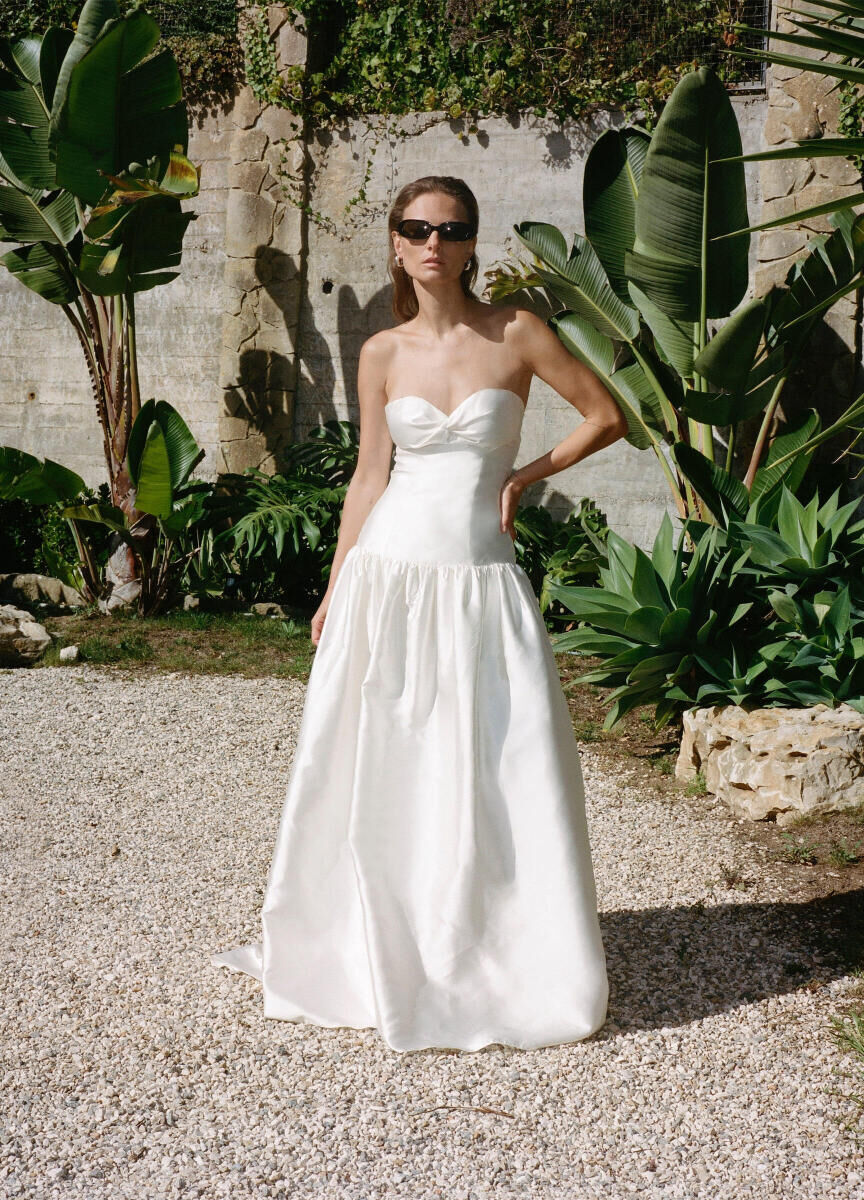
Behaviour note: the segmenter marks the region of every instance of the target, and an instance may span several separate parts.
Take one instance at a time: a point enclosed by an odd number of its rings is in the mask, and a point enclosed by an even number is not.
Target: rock
[[[683,735],[675,771],[677,779],[688,780],[701,770],[708,790],[725,802],[735,814],[753,820],[776,819],[777,825],[789,824],[798,814],[837,811],[864,803],[864,715],[845,703],[833,708],[821,704],[806,708],[762,708],[749,711],[735,705],[685,710],[683,717]]]
[[[36,573],[1,573],[0,578],[0,602],[10,604],[41,604],[47,607],[67,608],[84,606],[86,602],[77,590],[56,578]]]
[[[79,656],[79,648],[76,644],[60,648],[59,655],[60,662],[73,662],[78,660]]]
[[[52,639],[43,626],[36,621],[29,612],[4,603],[0,608],[0,666],[6,667],[29,666],[40,658]]]
[[[191,594],[185,594],[183,600],[183,610],[188,611],[198,609],[200,606],[200,599],[198,596]]]
[[[287,619],[288,615],[280,604],[273,602],[259,602],[251,605],[251,611],[257,615],[281,617]]]

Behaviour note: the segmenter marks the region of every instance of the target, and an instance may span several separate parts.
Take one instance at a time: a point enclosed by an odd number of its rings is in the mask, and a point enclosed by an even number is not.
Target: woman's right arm
[[[384,410],[386,399],[385,381],[389,358],[389,339],[386,330],[372,336],[361,347],[358,365],[358,394],[360,413],[360,430],[357,465],[347,488],[341,516],[338,536],[327,589],[311,621],[311,637],[314,644],[318,644],[332,593],[343,561],[350,548],[354,546],[367,516],[387,486],[393,445]]]

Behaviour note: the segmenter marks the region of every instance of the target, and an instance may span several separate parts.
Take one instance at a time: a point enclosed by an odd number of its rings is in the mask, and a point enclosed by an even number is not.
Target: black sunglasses
[[[397,233],[409,240],[427,240],[433,231],[437,231],[442,240],[458,242],[466,241],[473,237],[475,233],[474,227],[468,223],[460,221],[448,221],[438,225],[433,225],[428,221],[417,219],[404,219],[397,225]]]

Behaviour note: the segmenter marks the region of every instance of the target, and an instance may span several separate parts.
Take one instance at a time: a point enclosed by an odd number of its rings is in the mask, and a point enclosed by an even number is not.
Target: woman
[[[311,624],[317,646],[262,912],[263,941],[211,956],[213,961],[262,979],[264,1017],[375,1029],[395,1051],[442,1047],[472,1051],[494,1042],[527,1049],[583,1039],[605,1023],[608,992],[577,744],[542,616],[527,576],[515,562],[513,517],[525,485],[571,466],[627,431],[620,410],[595,375],[571,356],[542,320],[524,309],[480,303],[470,289],[476,274],[477,203],[466,183],[450,176],[428,176],[403,187],[389,215],[395,314],[403,323],[368,338],[360,352],[358,379],[361,434],[357,467],[347,490],[329,585]],[[586,418],[553,450],[514,471],[526,396],[534,374],[554,388]]]

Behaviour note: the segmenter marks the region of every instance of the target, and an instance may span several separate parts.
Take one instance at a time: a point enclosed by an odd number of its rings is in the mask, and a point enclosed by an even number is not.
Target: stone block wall
[[[862,297],[853,293],[842,298],[825,316],[824,324],[810,341],[800,365],[789,379],[780,410],[792,422],[805,408],[813,406],[823,412],[823,426],[831,423],[864,389],[860,357]],[[800,140],[814,140],[837,134],[841,99],[834,78],[775,64],[766,68],[767,104],[763,135],[764,149],[780,148]],[[817,157],[808,159],[760,163],[760,180],[763,203],[761,222],[808,209],[843,195],[862,191],[862,177],[845,157]],[[815,234],[832,232],[834,228],[826,214],[760,233],[755,294],[765,294],[773,285],[782,283],[794,262],[805,254],[807,241]],[[812,48],[774,42],[772,48],[808,58],[825,60],[832,57]],[[796,32],[796,27],[773,6],[771,28],[783,32]],[[816,457],[830,461],[824,452]],[[852,211],[862,212],[860,204]]]
[[[250,465],[272,473],[277,467],[279,451],[295,437],[296,348],[305,261],[305,126],[282,107],[260,103],[247,85],[241,88],[230,113],[224,115],[224,126],[230,143],[228,212],[224,250],[226,258],[220,357],[220,385],[223,394],[219,417],[221,470],[240,471]],[[281,70],[305,63],[306,40],[302,30],[290,26],[281,7],[274,5],[266,11]],[[242,29],[247,13],[241,0],[239,18]]]

